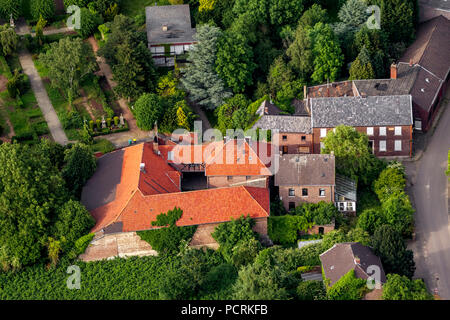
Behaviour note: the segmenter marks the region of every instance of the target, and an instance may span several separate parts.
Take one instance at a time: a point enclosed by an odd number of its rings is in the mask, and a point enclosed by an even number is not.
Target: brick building
[[[322,146],[321,140],[326,136],[327,132],[342,124],[353,127],[360,132],[368,135],[370,145],[373,151],[376,156],[411,156],[412,144],[412,132],[413,116],[411,95],[404,95],[400,96],[373,96],[363,97],[359,96],[320,98],[309,98],[311,113],[311,125],[313,132],[313,145],[314,153],[320,153]]]
[[[267,220],[270,210],[269,189],[245,186],[214,188],[181,193],[181,180],[182,174],[168,163],[153,147],[151,143],[144,143],[118,150],[99,158],[97,170],[83,189],[81,201],[91,213],[96,222],[91,232],[108,237],[111,241],[104,240],[105,244],[99,247],[101,252],[117,252],[117,234],[123,233],[134,233],[141,230],[148,230],[154,228],[151,224],[159,214],[164,213],[177,207],[183,211],[182,217],[177,221],[177,226],[186,226],[195,225],[199,227],[193,237],[191,245],[197,247],[206,246],[213,247],[217,245],[210,235],[216,225],[238,218],[242,215],[250,215],[256,222],[254,230],[264,237],[267,233]]]
[[[261,105],[256,112],[259,117],[258,121],[253,126],[254,129],[273,130],[277,128],[278,132],[273,134],[272,140],[278,143],[280,154],[307,154],[312,153],[312,134],[309,115],[309,111],[303,101],[299,100],[294,100],[293,105],[296,111],[292,115],[284,113],[275,105],[266,100]]]
[[[303,203],[317,203],[321,201],[330,202],[334,202],[335,196],[335,158],[333,155],[323,154],[298,155],[292,154],[287,154],[280,157],[279,169],[275,176],[275,185],[279,190],[279,196],[286,210],[290,210]]]
[[[150,6],[145,8],[146,16],[146,25],[147,31],[148,47],[152,53],[154,62],[156,66],[174,66],[175,58],[180,58],[188,52],[196,42],[194,38],[196,30],[191,25],[191,21],[189,4],[182,5]]]

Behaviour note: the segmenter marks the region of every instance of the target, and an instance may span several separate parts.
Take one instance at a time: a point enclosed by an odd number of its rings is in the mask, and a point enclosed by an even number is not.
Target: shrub
[[[323,282],[319,281],[303,281],[301,282],[300,282],[297,288],[297,298],[300,300],[326,300],[326,291]]]
[[[83,125],[83,121],[80,114],[77,111],[73,110],[66,114],[65,112],[60,114],[60,118],[64,129],[78,129],[82,127]]]
[[[114,125],[117,127],[119,123],[119,117],[115,116],[113,120],[114,120]]]
[[[233,249],[240,241],[248,242],[252,239],[257,239],[257,235],[252,229],[254,222],[249,216],[246,217],[242,216],[238,219],[234,220],[219,225],[211,235],[219,243],[219,247],[218,251],[223,255],[226,260],[230,262],[232,261]]]
[[[95,121],[91,120],[89,122],[89,127],[92,132],[94,128],[94,122]]]
[[[433,296],[428,292],[424,283],[422,279],[411,280],[404,276],[396,274],[388,274],[386,283],[383,287],[383,294],[382,296],[383,300],[434,300]]]
[[[96,126],[99,131],[101,128],[101,121],[102,120],[98,119],[96,121]]]
[[[176,226],[176,221],[180,219],[182,215],[182,210],[176,207],[172,210],[170,210],[166,213],[162,213],[157,216],[156,221],[152,221],[152,226],[159,226],[163,228],[137,232],[141,239],[149,243],[155,251],[161,254],[165,254],[178,252],[181,242],[191,239],[196,230],[196,226],[192,226],[180,227]]]
[[[106,120],[107,124],[107,127],[111,127],[111,120],[112,122],[111,118],[107,118]]]
[[[82,18],[80,28],[77,32],[84,38],[86,38],[94,33],[94,32],[101,23],[103,23],[102,18],[97,14],[90,11],[89,9],[85,8],[81,8],[80,14]]]
[[[334,300],[360,300],[364,295],[366,291],[366,280],[357,278],[356,279],[354,270],[353,269],[339,279],[332,287],[328,288],[327,295],[329,299]]]
[[[73,259],[84,253],[90,243],[93,239],[95,235],[95,233],[90,233],[88,234],[83,236],[76,240],[72,249],[69,254],[69,258]]]
[[[378,197],[381,202],[385,201],[392,196],[401,194],[405,189],[406,183],[404,169],[400,168],[392,167],[389,166],[381,172],[378,178],[374,183],[374,190]]]
[[[270,216],[268,219],[268,232],[269,236],[274,242],[279,244],[286,245],[292,244],[296,242],[299,231],[306,231],[313,226],[313,223],[308,223],[305,217],[299,216],[287,215],[282,216]]]

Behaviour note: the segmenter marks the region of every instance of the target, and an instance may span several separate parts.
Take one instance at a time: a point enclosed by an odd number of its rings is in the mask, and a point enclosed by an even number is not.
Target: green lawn
[[[167,0],[124,0],[126,1],[122,1],[121,8],[121,12],[126,15],[132,17],[133,17],[139,14],[145,14],[145,7],[148,6],[152,6],[156,2],[160,5],[170,5],[169,1]]]

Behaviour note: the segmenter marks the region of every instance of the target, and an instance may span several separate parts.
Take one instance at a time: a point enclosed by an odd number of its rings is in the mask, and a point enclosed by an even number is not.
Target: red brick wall
[[[279,195],[282,199],[283,204],[287,211],[289,208],[289,202],[295,202],[295,207],[303,203],[317,203],[321,201],[334,202],[334,186],[279,186]],[[302,195],[302,189],[307,187],[308,191],[308,196],[304,197]],[[319,196],[319,189],[325,189],[325,196],[323,197]],[[290,187],[294,189],[294,196],[289,196],[289,191]]]
[[[208,188],[229,187],[235,185],[247,185],[251,186],[264,188],[268,188],[268,180],[269,180],[267,176],[249,176],[249,179],[247,180],[246,176],[231,176],[230,180],[225,176],[208,176],[207,178],[208,184]]]
[[[328,225],[316,225],[309,229],[308,229],[307,233],[310,234],[319,234],[319,228],[323,228],[323,234],[329,233],[329,232],[334,230],[335,228],[335,224],[330,224]]]
[[[411,151],[412,137],[412,126],[402,126],[402,134],[398,136],[395,135],[395,126],[386,126],[386,136],[379,136],[379,127],[373,127],[373,135],[369,136],[369,141],[373,141],[374,145],[374,154],[379,157],[388,156],[410,156]],[[320,154],[320,128],[313,128],[314,153]],[[402,140],[402,151],[394,151],[395,140]],[[386,140],[386,152],[379,151],[379,140]],[[356,131],[357,130],[362,133],[367,134],[367,127],[356,127]],[[332,128],[327,128],[327,132],[334,129]]]
[[[312,153],[312,134],[296,133],[279,133],[274,135],[274,141],[278,141],[279,145],[279,151],[283,151],[283,147],[286,146],[288,147],[288,154],[311,153]],[[309,150],[305,152],[300,152],[301,146]],[[305,141],[302,141],[302,136],[305,137]],[[283,136],[287,137],[283,140]]]

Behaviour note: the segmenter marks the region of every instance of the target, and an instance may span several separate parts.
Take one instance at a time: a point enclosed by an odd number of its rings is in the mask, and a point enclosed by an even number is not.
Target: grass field
[[[160,5],[170,5],[170,2],[167,0],[123,0],[121,4],[121,12],[126,15],[132,17],[133,17],[139,14],[144,14],[145,12],[145,7],[148,6],[152,6],[156,2]]]

